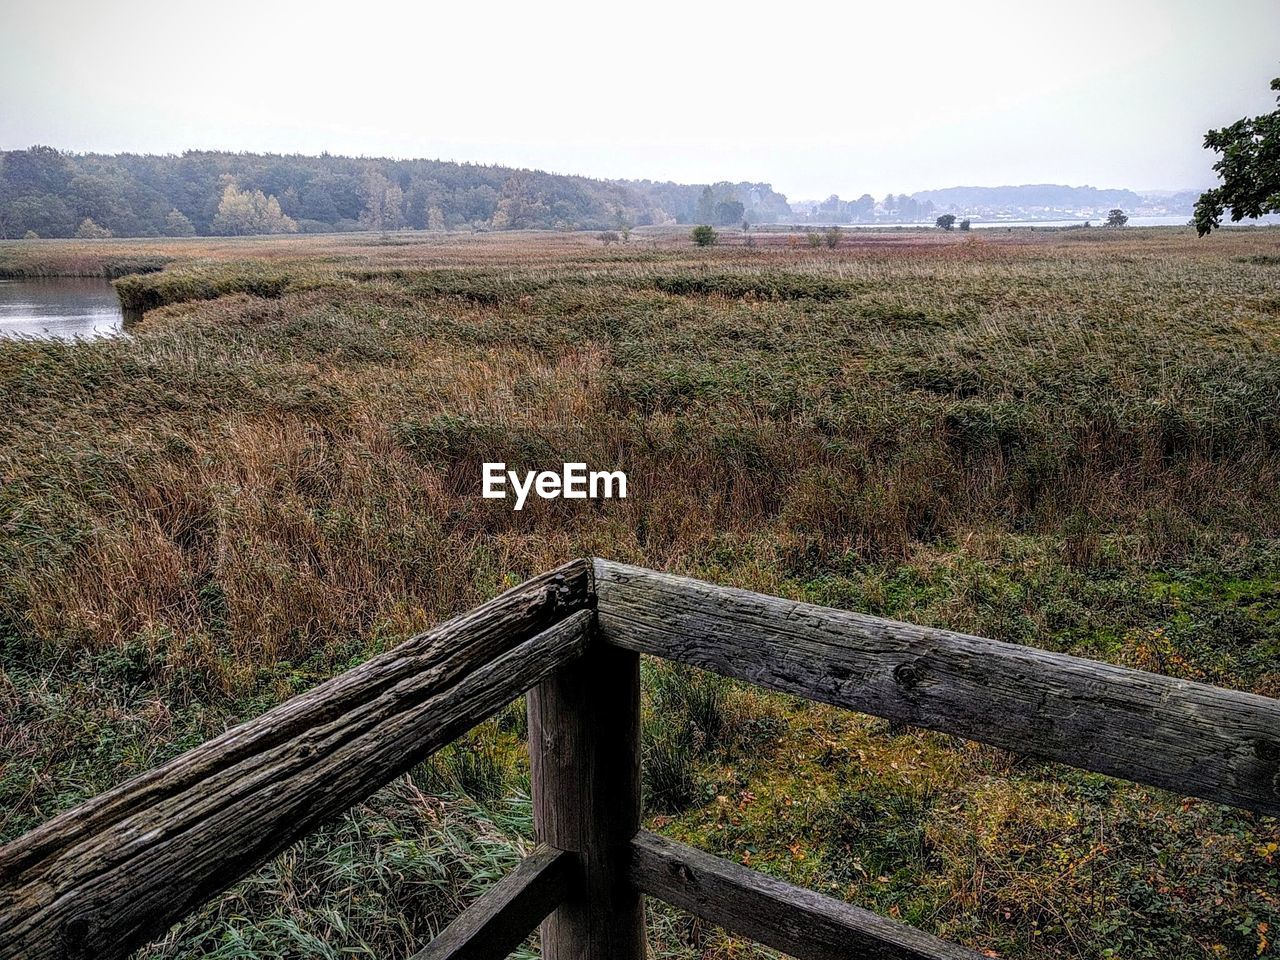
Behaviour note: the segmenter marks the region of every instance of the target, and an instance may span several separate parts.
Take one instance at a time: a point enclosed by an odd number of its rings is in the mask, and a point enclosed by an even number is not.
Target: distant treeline
[[[1104,209],[1108,207],[1134,208],[1142,204],[1145,198],[1129,189],[1101,189],[1090,186],[1071,186],[1056,184],[1029,184],[1027,185],[991,187],[964,186],[920,191],[914,194],[917,201],[932,202],[938,209],[1006,209],[1012,212],[1031,209]]]
[[[837,224],[854,223],[907,223],[932,219],[935,213],[935,205],[927,200],[922,202],[907,194],[895,195],[890,193],[881,201],[877,201],[869,194],[864,194],[855,200],[843,200],[837,195],[832,195],[822,201],[794,203],[792,208],[798,219],[812,222]]]
[[[786,198],[764,183],[690,185],[644,181],[607,181],[503,167],[428,160],[405,160],[191,151],[179,155],[73,154],[38,145],[26,150],[0,152],[0,238],[24,237],[178,236],[409,229],[618,229],[662,223],[761,223],[785,220],[791,215]]]

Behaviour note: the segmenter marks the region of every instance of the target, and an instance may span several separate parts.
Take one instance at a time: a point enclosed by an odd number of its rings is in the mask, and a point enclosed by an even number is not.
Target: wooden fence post
[[[544,960],[644,960],[646,953],[643,899],[626,878],[629,844],[641,824],[639,655],[593,640],[584,656],[530,691],[528,698],[529,731],[534,821],[538,839],[547,845],[574,853],[581,863],[583,883],[540,927]]]

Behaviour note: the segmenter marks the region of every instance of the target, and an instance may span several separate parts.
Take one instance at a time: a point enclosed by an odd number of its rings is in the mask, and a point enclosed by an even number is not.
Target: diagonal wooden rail
[[[640,830],[639,654],[666,657],[759,685],[1274,816],[1280,812],[1280,701],[966,635],[808,605],[600,560],[580,560],[543,575],[50,821],[0,849],[0,960],[119,959],[295,841],[528,690],[535,827],[543,846],[461,916],[415,960],[487,960],[507,954],[541,922],[543,953],[550,960],[641,960],[645,955],[643,895],[654,896],[801,959],[952,960],[977,954],[864,910],[787,884]]]
[[[0,850],[0,956],[8,960],[122,957],[298,839],[362,799],[583,653],[591,620],[591,567],[581,560],[529,582],[327,682],[125,784],[60,815]]]

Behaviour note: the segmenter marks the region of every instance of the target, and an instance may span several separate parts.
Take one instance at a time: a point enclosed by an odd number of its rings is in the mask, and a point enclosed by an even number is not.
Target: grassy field
[[[586,234],[0,243],[0,276],[113,275],[126,305],[148,311],[127,338],[80,343],[0,341],[0,842],[541,569],[589,553],[726,583],[1280,697],[1280,231],[1099,230],[847,235],[834,251],[777,233],[697,251],[682,235],[640,236],[606,248]],[[1275,821],[730,684],[699,673],[646,663],[645,770],[649,824],[663,833],[1004,958],[1245,958],[1280,953],[1280,828]],[[141,954],[151,958],[405,957],[531,846],[522,711],[519,704],[271,864]],[[481,461],[530,470],[575,460],[629,474],[626,501],[532,501],[521,513],[479,496]],[[746,958],[771,955],[655,906],[656,957]]]

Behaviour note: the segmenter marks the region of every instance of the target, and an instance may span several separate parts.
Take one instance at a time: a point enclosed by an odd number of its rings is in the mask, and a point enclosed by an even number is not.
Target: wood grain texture
[[[543,960],[645,960],[644,900],[627,882],[624,871],[630,842],[640,825],[640,714],[639,655],[595,641],[584,656],[560,670],[528,695],[530,760],[535,829],[540,842],[577,854],[582,872],[582,885],[542,925]]]
[[[410,960],[501,960],[514,951],[565,898],[578,882],[576,858],[573,854],[546,847],[540,847],[518,864],[514,870],[476,900],[425,948],[414,955]]]
[[[342,812],[582,654],[592,627],[590,564],[577,561],[525,584],[327,682],[125,784],[56,817],[0,849],[0,959],[120,958],[323,822]]]
[[[638,889],[741,936],[745,936],[801,960],[978,960],[978,954],[871,912],[776,879],[643,830],[632,840],[628,876]]]
[[[676,660],[773,689],[998,746],[1017,753],[1044,758],[1271,815],[1280,814],[1280,701],[992,640],[800,603],[600,560],[596,561],[597,621],[604,640],[619,647]]]

